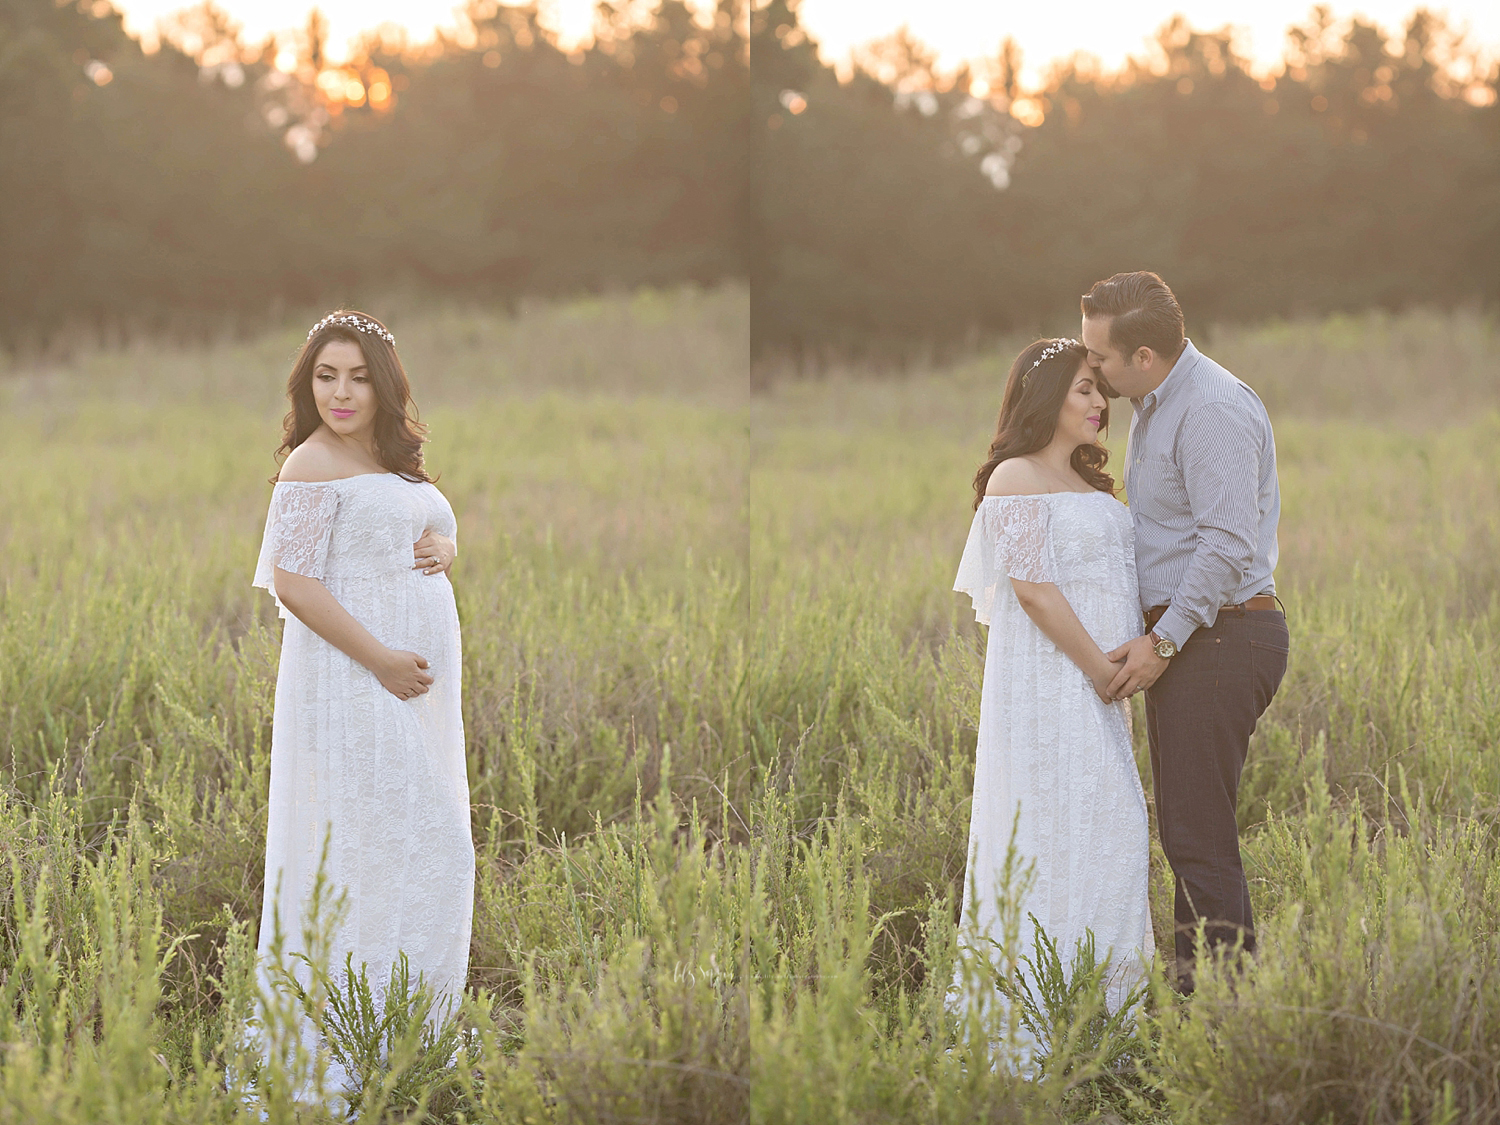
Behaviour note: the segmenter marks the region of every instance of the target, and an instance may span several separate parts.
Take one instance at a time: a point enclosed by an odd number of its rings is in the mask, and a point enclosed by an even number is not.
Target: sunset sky
[[[1205,30],[1231,25],[1240,33],[1239,49],[1264,69],[1280,60],[1287,27],[1307,20],[1313,0],[1164,0],[1148,3],[1102,0],[920,0],[803,0],[799,14],[829,62],[847,59],[851,48],[907,24],[917,37],[940,54],[939,65],[951,69],[966,59],[994,55],[1007,34],[1015,39],[1023,52],[1023,82],[1037,86],[1048,63],[1081,50],[1097,57],[1107,69],[1117,69],[1129,55],[1142,55],[1153,32],[1177,12],[1185,15],[1193,26]],[[1491,58],[1500,57],[1500,4],[1492,0],[1465,0],[1459,3],[1429,3],[1429,9],[1446,12],[1454,24],[1470,26],[1472,42],[1487,49]],[[1336,19],[1359,13],[1393,34],[1419,5],[1417,0],[1361,0],[1357,4],[1328,0]]]
[[[350,44],[364,31],[386,23],[405,27],[414,41],[430,40],[438,28],[454,29],[458,23],[457,14],[464,6],[447,0],[320,0],[316,5],[330,21],[328,55],[336,61],[346,56]],[[274,33],[305,26],[309,10],[315,5],[307,0],[216,0],[217,4],[243,26],[246,40],[257,42]],[[568,43],[589,37],[594,0],[543,0],[541,7],[545,23],[559,31]],[[125,29],[138,36],[148,36],[160,17],[189,5],[180,0],[115,0],[115,7],[125,14]]]
[[[803,0],[800,10],[803,23],[821,45],[825,59],[837,63],[847,59],[852,48],[907,24],[917,37],[939,52],[941,66],[951,69],[965,59],[993,55],[1005,36],[1015,37],[1024,54],[1026,84],[1037,84],[1048,63],[1080,50],[1096,56],[1109,69],[1117,68],[1128,55],[1142,53],[1152,32],[1177,11],[1186,15],[1194,26],[1206,29],[1232,24],[1240,34],[1240,49],[1265,67],[1279,59],[1287,26],[1305,20],[1312,6],[1308,0],[1183,0],[1146,3],[1106,0],[919,0]],[[337,61],[360,32],[384,23],[403,25],[414,40],[430,39],[436,28],[456,26],[455,6],[445,0],[322,0],[319,6],[330,20],[329,55]],[[305,24],[310,4],[305,0],[218,0],[252,41]],[[1456,3],[1430,5],[1470,29],[1472,41],[1500,59],[1500,4],[1490,0],[1464,0]],[[543,0],[544,21],[571,43],[588,39],[594,0]],[[1331,3],[1337,18],[1360,13],[1394,33],[1417,6],[1416,0],[1360,0],[1358,4]],[[185,5],[178,0],[119,0],[116,6],[125,13],[127,30],[148,37],[158,18]]]

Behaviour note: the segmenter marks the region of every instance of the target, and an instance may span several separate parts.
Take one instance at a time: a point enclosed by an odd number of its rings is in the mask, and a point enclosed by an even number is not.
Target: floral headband
[[[1024,387],[1032,371],[1044,362],[1068,351],[1082,346],[1079,341],[1069,338],[1062,338],[1055,341],[1047,346],[1022,376],[1022,383]]]
[[[308,334],[308,339],[312,338],[316,333],[331,324],[345,325],[363,333],[380,338],[394,347],[395,340],[393,335],[374,321],[356,314],[330,314],[315,324]]]

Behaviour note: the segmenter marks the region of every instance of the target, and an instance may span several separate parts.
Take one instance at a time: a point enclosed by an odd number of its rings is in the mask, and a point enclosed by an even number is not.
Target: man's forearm
[[[1195,630],[1213,622],[1222,606],[1233,601],[1253,560],[1253,550],[1242,538],[1220,531],[1213,539],[1201,534],[1197,548],[1181,583],[1155,628],[1157,635],[1170,640],[1180,649]]]

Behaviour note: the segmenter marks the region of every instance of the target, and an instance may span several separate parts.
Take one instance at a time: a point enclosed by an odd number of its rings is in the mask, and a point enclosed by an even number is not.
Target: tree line
[[[754,231],[750,244],[753,343],[757,352],[811,364],[851,354],[893,360],[960,346],[982,335],[1068,322],[1088,284],[1120,270],[1153,269],[1170,281],[1195,320],[1241,321],[1339,310],[1496,301],[1500,291],[1500,78],[1437,16],[1418,10],[1394,44],[1363,19],[1338,26],[1324,7],[1289,32],[1282,74],[1256,77],[1224,32],[1200,32],[1176,18],[1160,29],[1153,54],[1114,74],[1097,73],[1084,58],[1057,66],[1044,90],[1030,98],[1017,85],[1018,51],[1007,41],[984,67],[938,75],[931,54],[903,33],[869,49],[846,82],[821,60],[791,0],[770,0],[753,12]]]
[[[276,316],[279,311],[401,292],[509,304],[526,295],[743,278],[748,146],[748,58],[742,0],[719,0],[711,22],[695,19],[681,0],[600,4],[594,44],[566,52],[539,22],[537,7],[472,0],[463,30],[422,48],[369,36],[347,66],[331,67],[323,53],[324,25],[315,12],[295,49],[242,43],[224,13],[206,4],[179,15],[154,53],[123,32],[120,16],[105,0],[0,0],[0,344],[24,347],[71,326],[190,333]]]
[[[1394,43],[1361,19],[1337,26],[1324,8],[1289,33],[1283,73],[1260,77],[1233,50],[1228,32],[1199,32],[1177,18],[1161,28],[1153,55],[1108,75],[1077,59],[1057,66],[1041,92],[1020,90],[1015,44],[954,75],[937,72],[930,52],[904,32],[868,47],[844,79],[822,61],[791,0],[720,0],[707,21],[678,0],[615,0],[599,5],[593,44],[565,51],[528,6],[471,0],[464,29],[423,47],[369,36],[347,65],[329,65],[316,13],[297,43],[244,44],[224,13],[206,4],[177,15],[159,50],[144,51],[105,0],[0,0],[0,346],[28,346],[73,326],[195,333],[395,291],[508,305],[527,295],[749,279],[754,354],[813,367],[840,355],[894,362],[1054,321],[1091,281],[1121,269],[1154,268],[1173,284],[1196,319],[1247,320],[1320,311],[1500,300],[1500,82],[1437,16],[1417,11]]]

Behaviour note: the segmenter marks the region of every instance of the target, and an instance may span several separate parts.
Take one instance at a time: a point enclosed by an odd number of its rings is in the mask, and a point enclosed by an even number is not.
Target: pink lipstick
[[[335,418],[345,419],[352,416],[356,411],[352,409],[348,409],[330,408],[330,412]]]

